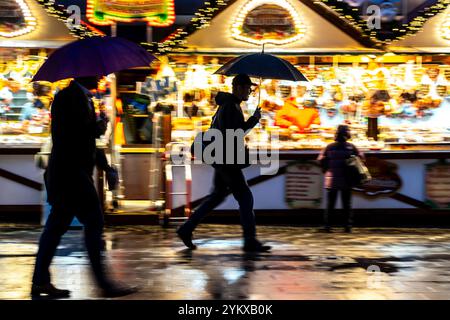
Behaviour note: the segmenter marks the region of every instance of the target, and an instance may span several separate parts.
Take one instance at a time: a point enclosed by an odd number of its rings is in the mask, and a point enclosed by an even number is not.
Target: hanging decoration
[[[99,25],[110,25],[116,22],[123,22],[127,23],[139,21],[145,21],[149,26],[164,27],[170,26],[174,23],[175,19],[174,0],[87,0],[87,10],[86,14],[89,21],[94,24]]]
[[[195,13],[195,17],[191,19],[190,23],[183,28],[178,29],[173,33],[162,43],[155,42],[149,43],[142,43],[142,45],[146,47],[148,51],[156,53],[166,53],[176,48],[182,47],[185,43],[185,38],[196,31],[203,28],[207,27],[212,19],[224,9],[235,2],[237,0],[207,0],[202,8],[201,8]]]
[[[36,27],[37,23],[36,18],[32,14],[30,10],[28,5],[25,0],[3,0],[0,4],[0,37],[12,38],[24,35],[33,31]]]
[[[271,0],[251,0],[242,7],[238,15],[232,24],[231,33],[232,37],[238,40],[258,45],[265,43],[271,43],[277,45],[282,45],[300,40],[306,34],[306,28],[295,9],[289,1]]]

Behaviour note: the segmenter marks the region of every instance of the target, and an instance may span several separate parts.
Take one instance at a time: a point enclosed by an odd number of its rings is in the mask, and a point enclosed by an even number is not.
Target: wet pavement
[[[338,228],[331,234],[321,233],[315,228],[263,226],[258,227],[259,237],[274,247],[271,253],[257,254],[244,254],[241,249],[240,227],[235,225],[201,225],[195,233],[195,243],[199,246],[196,251],[187,251],[175,236],[175,228],[163,228],[159,226],[137,226],[108,228],[105,233],[108,260],[114,277],[127,284],[140,286],[140,292],[121,299],[144,299],[148,300],[171,299],[262,299],[288,300],[317,299],[450,299],[450,229],[384,229],[356,228],[352,234],[347,234]],[[0,225],[0,299],[28,299],[35,252],[41,228],[36,226]],[[65,235],[52,265],[52,274],[55,285],[72,290],[72,299],[100,299],[90,275],[89,264],[84,250],[81,230],[71,230]]]

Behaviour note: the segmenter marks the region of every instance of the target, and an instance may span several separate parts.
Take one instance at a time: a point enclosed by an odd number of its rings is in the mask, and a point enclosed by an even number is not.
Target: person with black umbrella
[[[257,240],[256,234],[255,217],[253,210],[253,196],[241,169],[249,164],[240,164],[236,161],[239,156],[238,152],[246,152],[245,149],[234,148],[240,143],[245,143],[240,141],[233,145],[235,158],[233,162],[224,161],[220,164],[217,163],[213,165],[214,169],[213,191],[191,216],[176,232],[186,246],[191,249],[197,248],[192,241],[192,233],[203,218],[211,211],[221,203],[222,203],[230,192],[239,204],[240,215],[243,231],[244,243],[243,250],[247,252],[262,252],[269,251],[271,247],[263,244]],[[261,113],[260,108],[257,108],[254,113],[246,122],[240,105],[242,101],[247,101],[254,85],[248,76],[244,74],[240,74],[234,77],[232,84],[232,93],[219,92],[216,97],[216,102],[219,106],[215,116],[211,127],[221,132],[224,138],[227,130],[243,130],[246,134],[258,123],[261,117]],[[233,152],[224,147],[224,159],[226,159],[226,152]],[[227,146],[226,140],[223,146]]]

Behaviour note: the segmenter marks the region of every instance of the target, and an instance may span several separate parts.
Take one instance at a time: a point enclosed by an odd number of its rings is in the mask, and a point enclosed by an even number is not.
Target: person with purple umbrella
[[[49,267],[62,237],[66,232],[75,216],[84,225],[85,243],[95,279],[104,297],[115,297],[127,295],[137,290],[120,285],[110,279],[102,256],[103,242],[102,238],[103,228],[103,213],[94,183],[92,178],[94,167],[98,162],[97,156],[96,139],[106,131],[106,122],[104,118],[97,119],[92,101],[90,90],[97,89],[99,77],[80,77],[72,81],[68,87],[62,90],[56,95],[51,109],[52,121],[51,129],[53,145],[47,169],[44,174],[47,191],[48,201],[52,208],[39,242],[39,248],[36,259],[31,293],[34,298],[44,295],[51,298],[61,298],[70,296],[70,291],[56,288],[51,282]]]
[[[121,285],[109,278],[106,265],[102,256],[103,247],[103,213],[92,177],[95,164],[106,171],[109,186],[116,184],[117,177],[110,169],[103,151],[96,148],[96,139],[105,132],[107,125],[106,116],[97,118],[92,100],[91,90],[97,89],[100,77],[119,71],[135,67],[149,66],[156,58],[140,46],[125,39],[113,37],[93,37],[75,41],[64,46],[53,52],[33,77],[33,81],[47,81],[54,82],[59,80],[73,78],[69,86],[57,93],[51,107],[51,119],[52,149],[47,168],[44,175],[49,203],[52,207],[39,243],[32,283],[31,293],[33,297],[45,296],[52,298],[70,297],[70,291],[56,288],[51,282],[49,267],[62,236],[66,233],[74,216],[84,225],[85,242],[95,279],[104,297],[117,297],[134,293],[136,289]]]

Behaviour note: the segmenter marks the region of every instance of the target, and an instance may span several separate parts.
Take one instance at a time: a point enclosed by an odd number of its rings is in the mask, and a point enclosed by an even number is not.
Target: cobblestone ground
[[[241,252],[240,226],[231,225],[201,225],[195,233],[195,241],[200,248],[191,252],[186,250],[175,235],[175,229],[155,226],[108,228],[105,233],[108,260],[114,277],[125,283],[139,286],[141,291],[125,299],[296,299],[450,299],[450,229],[355,229],[351,235],[338,230],[330,234],[321,233],[314,228],[263,226],[258,228],[260,238],[274,247],[271,253],[248,255]],[[0,299],[29,299],[30,281],[41,228],[34,226],[0,225]],[[98,294],[90,276],[89,264],[84,250],[81,230],[71,230],[65,235],[52,265],[53,281],[57,286],[73,290],[71,299],[99,299]]]

